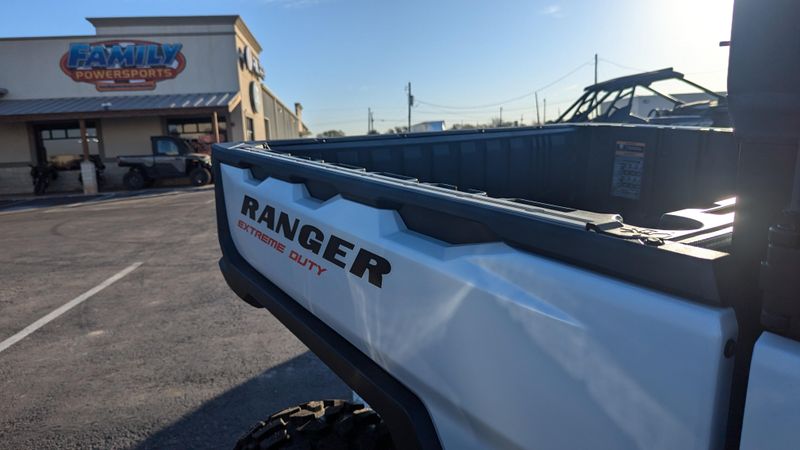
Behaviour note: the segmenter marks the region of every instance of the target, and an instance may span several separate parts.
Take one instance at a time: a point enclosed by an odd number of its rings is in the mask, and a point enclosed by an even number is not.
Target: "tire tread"
[[[280,411],[254,426],[247,434],[240,438],[235,447],[236,450],[305,449],[313,450],[322,449],[358,449],[371,450],[394,449],[388,429],[376,412],[361,405],[348,402],[344,400],[325,400],[310,402]]]

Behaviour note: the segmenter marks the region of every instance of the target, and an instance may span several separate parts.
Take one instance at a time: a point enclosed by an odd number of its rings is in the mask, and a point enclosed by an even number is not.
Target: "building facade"
[[[0,194],[33,192],[29,165],[51,164],[60,170],[51,190],[80,190],[76,162],[83,156],[84,140],[88,142],[88,152],[106,164],[105,178],[110,186],[119,185],[124,171],[116,166],[116,156],[151,154],[150,136],[170,135],[185,138],[200,152],[208,151],[212,142],[295,138],[308,133],[302,121],[302,106],[298,103],[288,108],[263,83],[265,72],[259,58],[261,47],[239,16],[190,16],[177,17],[89,18],[96,31],[95,35],[0,39],[0,156]]]

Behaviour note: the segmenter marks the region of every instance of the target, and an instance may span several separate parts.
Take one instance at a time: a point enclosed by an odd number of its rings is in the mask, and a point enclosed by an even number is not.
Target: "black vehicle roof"
[[[683,79],[685,74],[675,71],[672,67],[663,69],[625,76],[608,80],[592,85],[585,87],[585,91],[613,91],[639,85],[647,86],[655,82],[670,79]]]

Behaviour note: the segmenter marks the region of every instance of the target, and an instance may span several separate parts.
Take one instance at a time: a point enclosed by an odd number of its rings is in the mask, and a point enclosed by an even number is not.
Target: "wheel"
[[[127,189],[132,190],[137,190],[141,189],[145,186],[146,182],[145,178],[142,173],[136,170],[130,170],[124,175],[123,179],[123,183]]]
[[[192,185],[197,186],[202,186],[209,183],[211,180],[211,173],[207,168],[203,167],[196,167],[189,173],[189,177]]]
[[[344,400],[323,400],[310,402],[280,411],[259,423],[237,442],[234,450],[277,449],[349,449],[353,448],[364,449],[394,449],[388,429],[380,417],[374,411],[359,404],[351,403]]]
[[[43,176],[40,176],[36,181],[34,191],[35,195],[42,195],[45,193],[49,183],[47,179]]]

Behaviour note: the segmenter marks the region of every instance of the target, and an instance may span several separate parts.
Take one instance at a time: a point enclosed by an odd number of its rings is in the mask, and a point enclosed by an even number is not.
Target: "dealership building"
[[[184,17],[124,17],[87,19],[95,28],[95,35],[15,38],[0,39],[0,179],[0,194],[24,193],[33,191],[29,165],[51,164],[59,169],[59,175],[49,189],[53,191],[80,190],[76,162],[87,152],[106,164],[105,178],[110,186],[120,186],[124,170],[116,166],[116,156],[152,154],[150,137],[168,135],[186,139],[196,151],[207,152],[212,142],[294,138],[309,133],[302,121],[302,106],[296,102],[291,108],[278,99],[263,83],[265,72],[259,58],[261,47],[239,16],[188,16]]]

